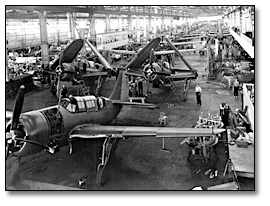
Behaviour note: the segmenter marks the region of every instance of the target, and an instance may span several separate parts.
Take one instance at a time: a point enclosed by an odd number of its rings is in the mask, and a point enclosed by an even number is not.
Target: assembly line
[[[129,41],[126,45],[108,49],[98,49],[97,42],[84,37],[77,24],[74,25],[78,35],[58,49],[50,50],[50,63],[46,66],[37,58],[38,54],[30,50],[26,62],[17,63],[17,54],[8,55],[8,75],[10,80],[6,84],[6,190],[196,190],[254,190],[254,147],[255,143],[254,112],[254,59],[234,37],[235,33],[223,24],[200,23],[185,34],[160,34],[145,41]],[[116,44],[119,40],[116,33],[112,40],[100,41],[103,45]],[[32,54],[36,58],[34,64],[27,61]],[[248,158],[243,161],[243,155]]]

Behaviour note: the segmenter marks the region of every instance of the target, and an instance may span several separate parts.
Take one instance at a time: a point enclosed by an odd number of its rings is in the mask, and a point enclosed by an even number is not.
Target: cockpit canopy
[[[97,111],[104,108],[104,99],[99,97],[97,99],[95,96],[89,95],[91,96],[76,96],[68,98],[63,98],[60,103],[62,107],[63,107],[70,112],[74,113],[77,112],[84,112]]]

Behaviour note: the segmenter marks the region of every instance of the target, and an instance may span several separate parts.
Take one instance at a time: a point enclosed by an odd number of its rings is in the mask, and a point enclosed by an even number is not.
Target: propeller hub
[[[152,63],[152,65],[148,64],[143,68],[143,70],[144,78],[150,81],[154,81],[157,77],[157,73],[155,72],[159,72],[161,70],[158,64],[156,63]]]

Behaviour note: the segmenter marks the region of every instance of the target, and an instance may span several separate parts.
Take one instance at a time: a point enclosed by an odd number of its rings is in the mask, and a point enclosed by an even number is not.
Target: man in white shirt
[[[202,105],[201,104],[201,94],[202,90],[199,84],[197,84],[195,88],[196,97],[197,103],[198,104]]]

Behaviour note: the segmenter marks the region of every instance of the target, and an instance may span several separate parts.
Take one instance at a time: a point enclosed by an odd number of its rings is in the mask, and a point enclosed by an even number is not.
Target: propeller
[[[155,71],[156,73],[156,70],[154,66],[153,65],[154,53],[154,49],[151,49],[151,50],[149,58],[149,64],[145,66],[143,70],[144,70],[144,75],[148,82],[151,80],[153,80],[156,76]]]
[[[49,142],[48,145],[43,145],[37,142],[30,140],[25,139],[20,137],[25,137],[26,133],[21,133],[21,129],[19,125],[19,120],[21,113],[23,105],[24,100],[25,86],[21,85],[18,92],[15,100],[14,105],[11,123],[9,132],[6,133],[6,158],[7,158],[10,151],[10,145],[13,144],[15,148],[16,147],[18,146],[17,141],[21,142],[25,142],[39,146],[43,148],[47,151],[51,153],[54,153],[58,151],[58,145],[54,142]]]
[[[14,105],[12,119],[11,130],[15,130],[17,127],[19,122],[19,118],[21,113],[24,99],[25,87],[24,85],[21,85],[17,94]]]
[[[10,131],[6,136],[7,143],[6,150],[6,157],[8,156],[9,150],[9,146],[15,139],[17,135],[16,136],[15,131],[18,127],[19,122],[19,118],[21,113],[24,99],[25,87],[24,85],[21,85],[17,94],[14,104],[12,118],[11,126]]]

